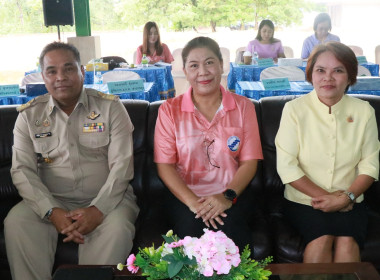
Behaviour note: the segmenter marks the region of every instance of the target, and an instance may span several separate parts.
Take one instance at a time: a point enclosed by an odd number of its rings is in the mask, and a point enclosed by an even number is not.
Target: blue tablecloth
[[[161,99],[156,86],[154,82],[148,82],[143,84],[145,89],[144,92],[137,92],[129,93],[115,94],[121,97],[119,99],[135,99],[146,100],[150,102],[157,101]],[[6,105],[23,104],[36,97],[34,96],[27,96],[22,94],[15,96],[0,96],[0,105]],[[93,88],[108,94],[108,87],[105,83],[104,85],[83,85],[87,88]]]
[[[265,90],[262,82],[257,81],[253,82],[239,81],[236,85],[236,93],[240,95],[245,96],[249,98],[258,100],[264,97],[274,96],[291,95],[300,95],[309,93],[313,88],[313,86],[307,82],[290,82],[291,90],[279,90],[273,91],[269,90]],[[380,96],[380,89],[378,90],[350,90],[346,93],[351,94],[362,94],[375,95]]]
[[[227,81],[227,86],[230,91],[235,92],[236,88],[236,83],[239,81],[259,81],[261,72],[268,67],[259,67],[255,65],[239,65],[235,63],[231,62],[230,65],[230,70]],[[369,63],[361,64],[370,71],[372,76],[379,76],[379,64]],[[306,67],[306,61],[299,68],[305,71]]]
[[[143,68],[139,67],[135,68],[116,68],[113,70],[122,71],[132,71],[140,75],[140,77],[145,79],[146,82],[153,82],[157,85],[157,89],[161,100],[164,100],[169,98],[173,98],[175,95],[174,80],[171,73],[171,65],[167,66],[162,66],[160,67],[156,66],[152,66]],[[86,84],[93,84],[94,80],[94,71],[90,71],[85,73],[85,77],[84,82]],[[102,75],[108,71],[101,71]]]

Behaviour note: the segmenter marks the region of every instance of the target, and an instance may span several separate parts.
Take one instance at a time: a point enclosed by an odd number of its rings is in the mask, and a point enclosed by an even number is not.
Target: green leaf
[[[168,270],[169,277],[172,278],[179,273],[179,272],[182,268],[183,266],[183,262],[178,261],[178,262],[169,263]]]
[[[167,254],[169,255],[165,255],[165,256],[161,258],[164,260],[170,263],[178,261],[178,258],[172,254]]]

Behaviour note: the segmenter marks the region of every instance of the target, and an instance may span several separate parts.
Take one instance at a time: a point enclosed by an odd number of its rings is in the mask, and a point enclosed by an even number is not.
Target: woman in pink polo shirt
[[[242,250],[246,244],[253,244],[248,221],[254,205],[248,201],[250,196],[239,198],[256,173],[258,160],[263,159],[255,108],[253,103],[248,99],[225,90],[220,84],[223,71],[223,61],[219,46],[214,40],[206,37],[197,37],[187,43],[182,52],[183,70],[191,86],[187,92],[173,99],[168,100],[162,104],[159,110],[156,126],[154,144],[155,159],[160,177],[174,196],[167,204],[167,214],[171,222],[172,229],[181,237],[188,235],[199,236],[203,234],[203,228],[210,227],[223,230]]]
[[[143,54],[146,54],[150,64],[153,64],[158,62],[162,62],[171,63],[174,59],[167,45],[163,43],[161,43],[159,29],[155,22],[147,22],[144,27],[143,36],[143,44],[138,47],[136,53],[136,64],[140,64],[142,59]]]

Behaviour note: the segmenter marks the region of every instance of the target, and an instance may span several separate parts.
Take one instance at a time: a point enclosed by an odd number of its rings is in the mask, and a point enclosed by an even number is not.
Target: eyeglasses
[[[210,165],[212,165],[214,167],[219,168],[221,167],[217,165],[212,163],[210,156],[209,149],[211,145],[215,142],[214,138],[209,144],[207,140],[204,141],[206,145],[206,149],[207,155]]]

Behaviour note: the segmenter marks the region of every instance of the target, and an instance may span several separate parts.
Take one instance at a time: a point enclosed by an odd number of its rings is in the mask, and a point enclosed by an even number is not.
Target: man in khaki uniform
[[[5,221],[5,236],[7,253],[13,280],[38,280],[51,279],[51,275],[57,243],[58,232],[66,235],[64,242],[75,242],[79,244],[79,264],[116,264],[125,260],[131,249],[135,230],[134,223],[139,212],[130,182],[133,176],[133,142],[132,138],[133,126],[126,110],[117,97],[92,90],[83,88],[84,72],[77,49],[71,45],[55,42],[46,46],[40,56],[42,75],[49,93],[38,97],[18,108],[19,112],[14,131],[13,159],[11,172],[14,184],[17,188],[23,200],[11,209]]]

